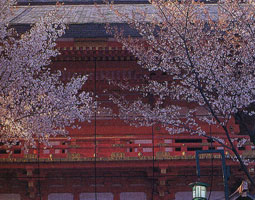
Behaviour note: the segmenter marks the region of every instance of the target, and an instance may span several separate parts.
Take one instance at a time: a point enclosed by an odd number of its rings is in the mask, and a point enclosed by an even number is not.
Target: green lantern
[[[200,182],[197,182],[189,184],[192,188],[193,193],[192,191],[193,196],[192,200],[204,200],[208,199],[206,197],[206,189],[209,185],[205,183]]]

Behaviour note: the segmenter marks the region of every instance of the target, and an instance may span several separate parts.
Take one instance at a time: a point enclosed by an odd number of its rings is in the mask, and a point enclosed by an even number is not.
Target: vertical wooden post
[[[119,192],[115,192],[114,195],[114,199],[112,200],[120,200],[120,193]]]
[[[74,199],[72,200],[79,200],[79,193],[76,192],[72,195],[74,195]]]

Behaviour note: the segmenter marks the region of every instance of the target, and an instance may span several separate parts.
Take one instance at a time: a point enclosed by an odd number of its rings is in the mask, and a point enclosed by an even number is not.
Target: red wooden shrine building
[[[188,134],[170,135],[159,125],[151,127],[133,127],[114,117],[111,113],[103,110],[95,115],[91,123],[83,123],[80,130],[70,130],[70,138],[60,137],[50,139],[51,147],[43,147],[40,143],[36,149],[31,148],[27,153],[21,144],[17,144],[9,153],[3,144],[0,148],[0,200],[95,200],[184,200],[193,199],[189,183],[197,181],[195,155],[195,150],[224,149],[221,145],[202,137],[192,136]],[[108,79],[119,81],[126,80],[132,83],[142,83],[144,71],[136,65],[136,59],[104,32],[104,20],[123,27],[127,34],[137,35],[113,15],[109,14],[107,20],[98,15],[95,5],[88,5],[89,1],[83,1],[83,5],[66,6],[66,15],[70,24],[65,36],[58,41],[58,45],[61,55],[54,59],[51,68],[63,70],[63,79],[68,80],[73,73],[89,74],[89,79],[85,89],[95,93],[102,105],[112,107],[112,103],[108,100],[109,92],[120,92],[128,96],[135,95],[119,91],[113,86],[108,84]],[[211,199],[224,199],[224,187],[221,160],[220,154],[205,154],[200,156],[201,175],[200,181],[210,184],[209,193]],[[45,12],[50,9],[51,5],[43,5],[43,1],[38,1],[29,7],[21,5],[11,22],[20,31],[28,30],[28,25],[36,20],[40,12]],[[245,177],[238,163],[227,158],[228,171],[231,175],[228,181],[230,193],[235,191]],[[240,154],[253,159],[255,146],[248,143],[238,149]],[[137,1],[132,4],[119,4],[119,9],[130,9],[134,7],[150,7],[142,1]],[[229,127],[236,138],[242,138],[247,136],[239,135],[239,127],[233,120]],[[210,135],[217,136],[224,134],[221,130],[213,126],[209,127],[205,127]],[[250,165],[249,170],[254,178],[254,165]],[[165,75],[155,73],[150,75],[160,78]],[[104,5],[100,5],[104,11],[109,12]],[[224,155],[228,156],[231,153],[226,150]]]

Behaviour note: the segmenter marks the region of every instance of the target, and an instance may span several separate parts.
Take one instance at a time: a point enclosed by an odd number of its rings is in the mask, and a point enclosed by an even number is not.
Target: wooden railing
[[[226,156],[232,155],[232,152],[224,148],[216,142],[210,143],[210,141],[203,137],[177,136],[154,136],[154,138],[143,135],[138,136],[118,137],[96,137],[96,147],[95,144],[95,137],[81,137],[73,138],[69,141],[64,138],[56,139],[51,140],[52,147],[45,147],[40,144],[37,148],[26,151],[22,149],[21,145],[14,146],[10,151],[6,150],[5,146],[0,146],[0,162],[29,162],[38,161],[38,157],[41,162],[66,161],[89,161],[98,160],[107,160],[111,161],[118,160],[152,160],[154,155],[154,160],[191,159],[195,159],[195,150],[224,149]],[[248,142],[238,149],[238,152],[245,157],[250,158],[255,158],[255,146]],[[233,142],[237,144],[239,139],[248,138],[247,136],[237,136],[233,136],[238,139]],[[211,156],[205,155],[204,158],[208,158]]]

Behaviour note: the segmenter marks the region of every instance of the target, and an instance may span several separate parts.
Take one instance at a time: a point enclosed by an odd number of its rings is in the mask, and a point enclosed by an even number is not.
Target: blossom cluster
[[[58,16],[56,10],[50,12],[41,18],[37,23],[33,24],[31,29],[23,34],[19,34],[8,24],[13,12],[15,2],[11,0],[0,0],[0,142],[10,145],[14,144],[18,141],[25,141],[25,144],[35,144],[35,139],[47,143],[49,137],[67,133],[66,127],[74,124],[80,121],[89,121],[94,112],[94,104],[90,93],[81,90],[88,77],[84,76],[73,77],[70,82],[64,83],[60,81],[61,72],[52,73],[48,67],[52,57],[56,57],[59,53],[56,49],[56,40],[64,34],[66,26],[60,16]]]
[[[150,125],[158,123],[165,127],[171,133],[186,133],[197,134],[205,136],[206,132],[203,128],[204,123],[218,127],[224,132],[228,139],[228,146],[243,166],[241,157],[238,153],[234,144],[231,139],[232,135],[229,125],[234,116],[239,116],[239,120],[247,129],[253,142],[255,129],[253,122],[253,130],[244,120],[243,115],[254,116],[254,109],[250,109],[255,101],[255,16],[255,6],[252,2],[244,4],[239,0],[231,0],[219,1],[218,5],[206,5],[190,0],[175,1],[153,0],[151,2],[153,11],[147,12],[136,10],[130,15],[116,11],[118,16],[129,23],[130,27],[139,32],[140,38],[125,37],[122,32],[107,25],[107,31],[113,35],[128,50],[138,59],[138,64],[149,72],[164,74],[161,78],[156,79],[152,78],[141,85],[129,88],[130,91],[139,91],[149,97],[154,99],[153,105],[140,99],[130,102],[113,99],[120,109],[119,116],[139,125]],[[213,137],[212,139],[224,144],[222,140]],[[239,142],[238,147],[245,143]]]

